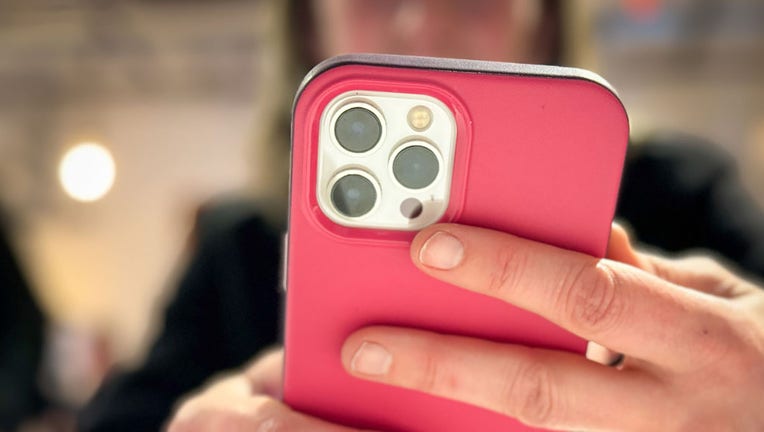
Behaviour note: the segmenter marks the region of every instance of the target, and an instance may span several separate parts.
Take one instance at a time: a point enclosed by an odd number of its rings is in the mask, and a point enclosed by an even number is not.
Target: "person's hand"
[[[633,251],[624,230],[614,225],[607,259],[599,259],[485,229],[449,224],[431,226],[418,234],[411,247],[413,262],[427,274],[478,293],[495,297],[541,315],[580,336],[625,354],[624,362],[614,369],[570,353],[392,327],[370,327],[357,331],[346,340],[341,357],[346,370],[357,377],[411,389],[480,406],[516,418],[529,425],[554,429],[655,431],[759,431],[764,430],[764,293],[708,258],[667,259]]]
[[[167,432],[273,432],[277,431],[314,432],[351,432],[356,430],[332,424],[294,411],[278,400],[281,390],[283,350],[269,352],[254,361],[252,365],[241,371],[213,381],[207,388],[183,402],[167,427]]]

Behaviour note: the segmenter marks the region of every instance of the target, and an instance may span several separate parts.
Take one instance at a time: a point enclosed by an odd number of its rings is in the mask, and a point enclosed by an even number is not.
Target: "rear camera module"
[[[380,140],[382,135],[382,125],[380,120],[377,115],[367,108],[359,107],[353,107],[346,110],[339,115],[335,123],[334,130],[335,137],[340,146],[349,151],[355,153],[361,153],[366,152],[374,148]]]
[[[354,218],[360,217],[366,214],[374,208],[377,200],[377,192],[374,186],[370,180],[363,176],[358,174],[348,174],[339,178],[332,187],[330,195],[332,204],[339,213],[347,217]]]
[[[411,189],[421,189],[430,185],[436,178],[439,172],[439,160],[435,153],[427,147],[420,145],[411,145],[398,152],[393,161],[392,170],[396,180],[405,187]]]
[[[462,189],[464,179],[453,174],[458,128],[455,114],[460,112],[460,123],[471,124],[470,116],[447,104],[453,97],[447,89],[437,90],[438,97],[430,95],[431,91],[414,83],[406,84],[395,80],[381,87],[394,91],[366,89],[366,79],[355,78],[350,82],[331,82],[314,96],[307,112],[299,111],[301,123],[293,125],[302,131],[294,137],[304,159],[297,158],[292,169],[300,168],[299,174],[310,177],[309,185],[301,180],[300,184],[311,189],[310,201],[301,203],[312,207],[308,210],[326,228],[341,236],[378,237],[377,232],[413,232],[441,220],[450,206],[452,188]]]

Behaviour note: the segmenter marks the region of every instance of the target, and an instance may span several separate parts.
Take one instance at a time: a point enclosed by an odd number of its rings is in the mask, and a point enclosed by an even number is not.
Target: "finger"
[[[263,431],[328,432],[350,432],[356,430],[317,419],[292,410],[281,402],[266,396],[259,396],[231,399],[215,398],[203,395],[190,401],[182,406],[167,428],[168,432],[240,432]]]
[[[734,298],[751,292],[754,288],[736,276],[716,260],[706,256],[691,256],[673,259],[646,253],[640,253],[642,262],[647,263],[646,270],[666,280],[681,286],[723,298]]]
[[[621,225],[613,222],[608,247],[607,258],[618,261],[643,269],[677,285],[725,298],[734,298],[750,292],[754,287],[745,283],[716,260],[706,256],[692,256],[675,259],[666,258],[655,254],[637,251],[632,247],[629,234]]]
[[[637,253],[631,244],[630,237],[628,233],[624,227],[617,223],[612,223],[606,256],[609,259],[631,265],[638,268],[643,268],[647,265],[643,260],[642,256]]]
[[[685,290],[637,268],[611,260],[601,259],[486,229],[449,224],[432,226],[419,233],[412,244],[412,258],[417,266],[430,275],[458,286],[503,300],[540,315],[582,337],[633,357],[640,358],[668,366],[680,366],[694,361],[699,347],[707,347],[724,325],[718,311],[719,305],[711,302],[712,298]]]
[[[264,394],[280,400],[282,395],[283,357],[283,349],[272,349],[259,356],[245,371],[245,376],[250,380],[251,394]]]
[[[389,327],[369,327],[356,332],[347,339],[342,350],[342,361],[348,372],[360,378],[398,386],[474,405],[513,417],[530,426],[559,429],[622,429],[657,430],[662,409],[656,405],[655,398],[661,388],[659,382],[639,370],[620,371],[591,362],[571,353],[495,343],[483,340]]]
[[[629,234],[625,227],[613,221],[606,254],[609,259],[631,265],[638,268],[643,268],[647,265],[642,261],[642,257],[638,254],[632,246]],[[624,358],[623,354],[617,352],[594,342],[589,341],[587,345],[586,358],[607,366],[620,366]]]

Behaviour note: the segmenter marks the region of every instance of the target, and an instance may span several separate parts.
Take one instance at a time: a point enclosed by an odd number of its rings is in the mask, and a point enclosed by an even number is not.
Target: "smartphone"
[[[435,280],[416,269],[409,256],[409,245],[417,230],[436,222],[452,222],[489,228],[600,257],[604,256],[616,204],[629,130],[625,109],[613,89],[598,75],[581,69],[462,60],[384,55],[346,55],[327,60],[311,70],[300,87],[293,106],[291,185],[284,283],[286,290],[284,401],[294,409],[344,425],[387,431],[514,431],[533,430],[511,418],[470,405],[354,378],[341,367],[340,349],[348,334],[367,325],[392,325],[585,354],[587,342],[536,315],[500,301]]]

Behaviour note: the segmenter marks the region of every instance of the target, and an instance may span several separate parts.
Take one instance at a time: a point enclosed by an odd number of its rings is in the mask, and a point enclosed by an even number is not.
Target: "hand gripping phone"
[[[286,301],[284,400],[294,409],[341,424],[384,431],[517,431],[532,430],[513,419],[470,405],[354,378],[341,367],[340,349],[348,334],[367,325],[394,325],[585,354],[587,342],[536,315],[500,301],[435,280],[416,269],[410,259],[409,244],[418,229],[436,222],[452,222],[484,227],[600,257],[604,256],[617,198],[629,130],[626,112],[612,88],[596,74],[579,69],[474,61],[382,55],[349,55],[326,60],[311,71],[301,85],[293,107],[291,186],[285,274]]]

